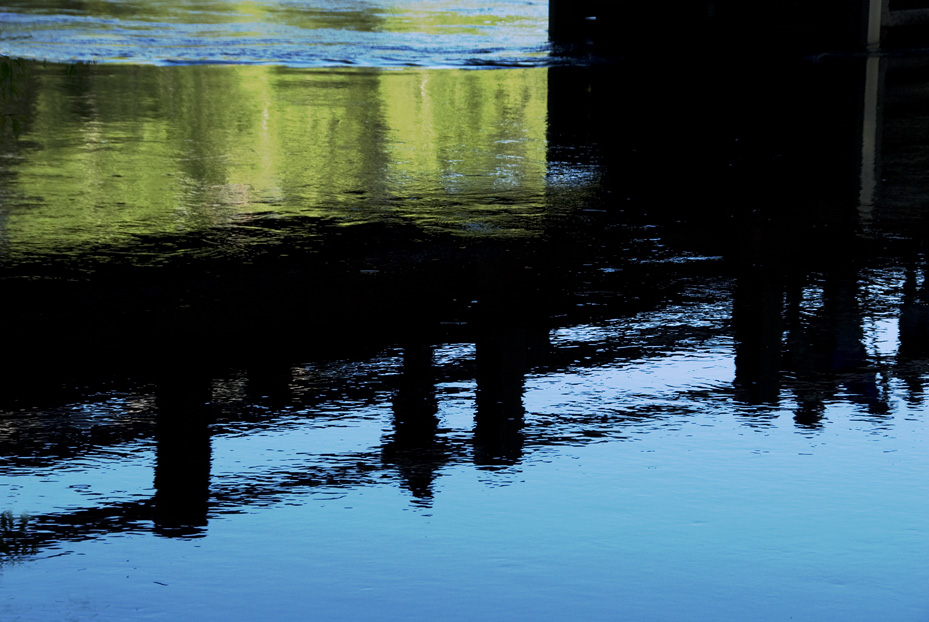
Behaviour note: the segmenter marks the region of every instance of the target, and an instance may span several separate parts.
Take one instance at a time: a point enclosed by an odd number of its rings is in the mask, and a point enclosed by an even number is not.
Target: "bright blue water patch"
[[[797,434],[788,413],[767,430],[751,429],[724,412],[712,417],[673,416],[633,433],[627,442],[596,442],[539,454],[514,471],[477,471],[464,464],[445,467],[432,507],[415,507],[398,487],[381,484],[304,491],[259,502],[239,512],[213,514],[206,539],[178,540],[121,534],[66,545],[3,571],[3,618],[34,620],[80,619],[121,620],[136,616],[151,620],[363,619],[396,620],[558,620],[565,619],[702,620],[737,619],[819,621],[924,620],[926,593],[912,587],[926,584],[924,521],[929,496],[925,477],[925,422],[899,417],[892,433],[872,436],[850,424],[847,408],[830,409],[831,427],[813,438]],[[247,462],[264,450],[273,464],[277,454],[264,445],[269,439],[256,434],[239,455]],[[306,430],[296,429],[289,439],[319,453],[307,463],[327,460]],[[218,462],[234,449],[232,439],[214,438]],[[332,430],[317,431],[335,441],[328,451],[340,451]],[[874,485],[883,478],[893,486]]]

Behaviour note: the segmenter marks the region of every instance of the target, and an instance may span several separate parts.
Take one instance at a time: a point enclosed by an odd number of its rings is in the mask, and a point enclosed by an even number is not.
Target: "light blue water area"
[[[596,443],[533,461],[517,474],[480,472],[463,466],[447,470],[433,508],[416,510],[393,486],[372,486],[334,494],[308,494],[300,503],[285,503],[211,521],[209,537],[199,540],[112,537],[67,546],[68,554],[29,562],[3,570],[4,620],[86,619],[247,620],[270,616],[281,619],[471,620],[484,617],[503,620],[564,619],[711,620],[732,617],[759,620],[923,620],[925,615],[927,571],[924,521],[926,500],[924,422],[900,422],[892,436],[871,437],[841,422],[815,440],[795,434],[787,422],[763,433],[746,428],[726,415],[712,422],[677,420],[673,429],[651,431],[630,442]],[[883,476],[896,478],[895,486],[874,486]]]
[[[538,369],[526,377],[523,458],[510,464],[475,465],[469,448],[475,414],[473,381],[450,378],[476,355],[471,345],[448,344],[435,350],[438,375],[439,442],[450,448],[437,468],[430,498],[414,498],[393,466],[377,459],[394,426],[389,393],[327,401],[323,408],[296,408],[258,421],[217,423],[212,434],[210,523],[200,538],[172,539],[154,536],[143,521],[135,530],[64,541],[22,559],[7,561],[0,572],[0,615],[5,620],[306,620],[565,620],[874,620],[919,621],[929,610],[929,543],[925,522],[929,506],[929,433],[923,405],[906,403],[903,386],[892,385],[890,412],[872,415],[840,395],[828,402],[820,427],[798,425],[791,390],[784,389],[779,405],[754,409],[732,401],[733,345],[727,334],[629,361],[616,346],[631,339],[643,344],[654,325],[672,326],[686,315],[684,306],[615,321],[562,328],[550,335],[555,348],[597,347],[613,352],[603,362],[564,369]],[[119,453],[95,453],[44,471],[47,480],[82,477],[90,490],[108,491],[96,501],[105,506],[151,495],[150,480],[135,475],[135,489],[118,488],[154,456],[132,442],[132,461]],[[363,361],[325,368],[331,382],[398,374],[402,362],[392,350]],[[230,409],[237,401],[235,376],[214,383],[215,408]],[[727,308],[708,302],[694,324],[712,325]],[[66,506],[88,505],[63,487],[58,502]],[[292,370],[294,392],[301,392],[300,375],[313,372],[310,365]],[[43,509],[27,498],[16,509]],[[8,470],[4,482],[16,482],[20,476]]]
[[[511,0],[455,2],[436,0],[417,2],[389,0],[333,0],[310,2],[303,0],[267,0],[252,2],[217,0],[190,2],[121,0],[80,5],[48,0],[6,3],[0,11],[0,52],[13,56],[57,62],[92,61],[142,64],[211,63],[266,64],[306,67],[349,65],[384,67],[404,66],[449,67],[493,65],[539,65],[547,58],[547,2],[540,0]]]

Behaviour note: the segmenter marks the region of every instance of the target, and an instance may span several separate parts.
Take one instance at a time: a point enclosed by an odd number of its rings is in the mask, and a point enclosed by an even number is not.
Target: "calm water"
[[[925,166],[929,153],[929,66],[920,59],[835,59],[782,62],[719,58],[546,67],[544,3],[303,2],[5,3],[0,42],[17,55],[97,64],[29,64],[2,108],[19,122],[0,135],[0,375],[0,617],[4,620],[696,620],[925,621],[929,615],[929,420],[929,310]],[[474,70],[476,62],[529,66]]]

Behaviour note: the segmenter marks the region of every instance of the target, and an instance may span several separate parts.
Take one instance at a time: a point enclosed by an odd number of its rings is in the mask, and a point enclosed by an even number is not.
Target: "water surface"
[[[321,2],[290,0],[172,2],[123,0],[74,4],[53,1],[5,3],[1,10],[0,50],[14,56],[59,62],[92,61],[143,64],[267,64],[303,67],[350,65],[386,67],[409,66],[444,67],[544,64],[547,56],[547,2],[539,0],[452,1],[328,0]]]
[[[8,109],[21,123],[0,135],[0,500],[0,618],[16,620],[488,619],[501,620],[925,620],[929,607],[929,465],[926,392],[929,375],[929,279],[925,243],[926,78],[918,63],[849,59],[748,66],[724,61],[468,70],[433,67],[466,64],[490,50],[474,38],[523,31],[537,4],[352,3],[313,11],[299,3],[109,3],[68,10],[39,3],[5,5],[3,39],[29,57],[104,60],[90,65],[30,64]],[[326,36],[359,67],[325,67],[319,45],[281,63],[292,37]],[[425,25],[435,30],[425,68],[405,66]],[[274,60],[260,56],[257,24],[275,24]],[[173,64],[174,36],[209,42]],[[150,46],[137,45],[147,25],[173,24]],[[231,51],[237,64],[200,64],[218,49]],[[531,58],[520,42],[489,58]],[[376,42],[404,40],[395,63]]]

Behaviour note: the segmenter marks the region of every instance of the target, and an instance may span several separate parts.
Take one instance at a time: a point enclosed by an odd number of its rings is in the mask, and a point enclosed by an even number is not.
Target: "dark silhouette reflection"
[[[898,324],[898,332],[899,346],[897,356],[896,371],[907,387],[906,399],[913,405],[920,405],[924,398],[924,387],[926,376],[929,371],[929,272],[924,262],[917,259],[907,264],[903,290],[903,297]]]
[[[523,403],[524,379],[527,368],[527,330],[524,318],[514,317],[512,306],[502,313],[479,319],[476,343],[476,376],[477,384],[474,438],[474,461],[478,466],[513,465],[523,456],[524,440],[523,430],[525,409]]]
[[[853,266],[843,266],[825,275],[820,299],[812,302],[820,306],[811,312],[803,309],[802,290],[797,284],[788,293],[787,319],[788,335],[786,344],[788,365],[794,376],[793,389],[798,401],[797,423],[801,425],[817,425],[821,419],[825,401],[832,399],[840,387],[844,388],[848,399],[865,407],[870,414],[884,414],[889,408],[885,397],[878,384],[874,361],[869,360],[864,344],[863,318],[859,302],[858,274]]]
[[[395,465],[399,472],[403,484],[420,503],[430,504],[433,494],[432,486],[438,470],[447,460],[447,449],[437,437],[438,413],[433,365],[433,350],[431,345],[418,341],[404,346],[403,367],[393,396],[394,436],[383,446],[382,457],[385,463]]]
[[[903,301],[901,306],[899,322],[899,357],[904,358],[921,358],[929,353],[929,281],[926,266],[913,262],[907,266],[903,290]]]
[[[157,450],[154,483],[156,489],[154,519],[156,533],[168,536],[198,536],[205,532],[209,499],[211,452],[209,424],[210,420],[210,378],[201,370],[185,365],[181,365],[165,374],[156,394],[157,416]]]
[[[382,222],[346,227],[299,219],[254,220],[248,227],[148,241],[153,257],[172,244],[197,250],[237,246],[253,260],[195,252],[166,258],[162,266],[145,270],[91,258],[78,280],[78,262],[43,263],[34,269],[3,268],[2,292],[17,304],[0,307],[0,324],[24,334],[45,335],[49,348],[9,345],[1,362],[7,381],[0,402],[47,411],[44,420],[27,413],[3,418],[0,446],[7,454],[59,463],[116,444],[156,436],[155,498],[107,504],[34,518],[50,536],[38,544],[150,528],[170,537],[203,535],[209,514],[293,501],[295,496],[398,481],[422,505],[431,504],[441,469],[467,460],[484,469],[512,467],[538,448],[620,438],[638,423],[642,434],[695,412],[728,390],[683,378],[677,401],[647,386],[621,405],[599,405],[576,417],[525,410],[526,374],[571,374],[601,367],[633,367],[703,347],[723,348],[730,333],[724,310],[732,291],[736,400],[771,411],[794,398],[797,427],[821,427],[829,403],[844,402],[877,416],[888,410],[888,392],[879,379],[889,365],[865,349],[869,310],[863,303],[862,276],[882,261],[857,228],[855,154],[854,65],[829,74],[820,64],[795,75],[793,65],[758,83],[736,71],[705,80],[673,68],[553,68],[549,76],[546,226],[535,235],[494,238],[423,232],[414,225]],[[240,431],[303,425],[338,425],[344,412],[381,426],[379,406],[391,381],[392,429],[380,445],[349,453],[287,456],[284,466],[243,465],[241,472],[211,477],[211,416]],[[922,403],[929,364],[929,289],[925,259],[902,254],[892,241],[905,235],[907,217],[874,208],[874,229],[894,224],[885,247],[894,269],[906,269],[899,319],[900,345],[893,372],[906,382],[912,402]],[[77,423],[73,403],[100,414],[91,397],[116,387],[113,366],[75,364],[88,351],[115,351],[121,348],[137,359],[128,387],[157,385],[154,416],[125,417],[128,407],[114,405],[111,418],[91,417],[73,432],[57,422]],[[437,382],[470,382],[477,384],[473,437],[439,429]],[[211,396],[211,371],[186,360],[186,349],[210,353],[210,367],[239,374]],[[473,341],[477,360],[445,364],[434,356],[434,347]],[[393,360],[370,363],[399,344],[403,347],[402,370],[392,378]],[[359,150],[379,154],[386,135],[376,132],[361,140]],[[617,75],[636,86],[635,97],[615,98]],[[372,155],[365,165],[377,182],[386,161]],[[174,345],[151,355],[164,335],[174,335]],[[549,327],[570,335],[548,344]],[[684,105],[679,93],[706,94]],[[6,537],[25,541],[18,526]],[[147,413],[150,400],[135,399]],[[302,371],[295,361],[314,361]]]
[[[736,371],[735,378],[736,398],[747,403],[776,405],[780,397],[781,346],[783,331],[784,288],[780,276],[761,269],[745,272],[739,277],[733,307],[733,323],[736,347],[735,356]]]
[[[877,362],[869,358],[864,343],[864,316],[861,309],[858,271],[850,262],[840,266],[833,266],[818,274],[807,276],[794,272],[785,276],[775,270],[751,270],[740,276],[733,308],[736,345],[736,398],[750,404],[779,404],[782,384],[792,392],[797,402],[795,417],[797,424],[804,427],[819,427],[827,403],[842,389],[847,399],[862,406],[871,414],[883,414],[889,410],[886,396],[878,381]]]
[[[29,524],[30,517],[26,515],[15,516],[11,511],[0,512],[0,567],[7,561],[13,561],[36,554],[38,547],[36,539],[31,531]]]

